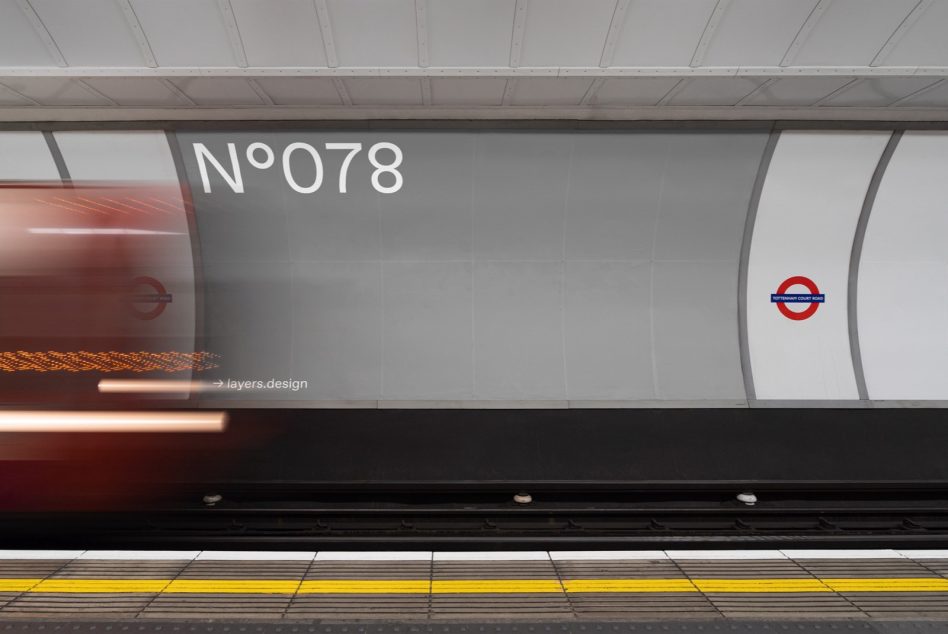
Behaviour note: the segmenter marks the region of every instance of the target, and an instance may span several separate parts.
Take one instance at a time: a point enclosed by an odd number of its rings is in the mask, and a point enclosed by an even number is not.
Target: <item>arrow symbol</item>
[[[222,380],[218,380],[214,382],[214,385],[219,388],[223,386],[223,382]]]

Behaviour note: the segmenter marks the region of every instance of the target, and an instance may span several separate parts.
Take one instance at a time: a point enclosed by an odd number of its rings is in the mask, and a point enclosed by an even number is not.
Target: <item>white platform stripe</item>
[[[352,551],[347,552],[341,551],[319,551],[315,557],[315,561],[430,561],[432,557],[432,551],[368,551],[364,552]]]
[[[948,559],[948,550],[930,549],[797,549],[771,550],[680,550],[660,551],[656,550],[529,551],[364,551],[134,551],[112,550],[30,550],[0,549],[0,560],[33,559],[62,560],[162,560],[297,561],[427,561],[503,561],[660,560],[698,560],[812,559]]]
[[[0,550],[0,560],[37,559],[70,560],[80,557],[85,551],[80,550]]]
[[[783,550],[782,552],[788,557],[792,559],[894,559],[905,558],[899,552],[889,549],[866,550],[832,549],[805,550]]]
[[[196,560],[246,561],[312,561],[316,556],[316,551],[202,551],[196,555]]]
[[[929,550],[923,549],[919,550],[914,549],[910,550],[898,550],[897,552],[904,557],[912,559],[948,559],[948,550]]]
[[[445,552],[434,552],[434,561],[535,561],[550,560],[550,553],[543,551],[480,551],[452,552],[449,551]]]
[[[666,560],[670,557],[663,551],[549,551],[550,558],[555,561],[598,561],[621,560]]]
[[[80,554],[77,558],[84,560],[192,560],[199,556],[200,551],[134,551],[112,550],[88,550]]]
[[[692,551],[684,550],[679,550],[675,551],[666,551],[667,556],[674,560],[738,560],[787,559],[787,555],[783,552],[778,550],[696,550]]]

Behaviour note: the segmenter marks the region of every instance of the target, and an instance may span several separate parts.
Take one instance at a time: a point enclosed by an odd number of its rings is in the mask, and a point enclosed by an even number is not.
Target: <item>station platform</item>
[[[25,622],[123,623],[176,622],[411,623],[415,624],[506,623],[518,624],[672,622],[678,623],[767,622],[840,623],[910,622],[937,623],[948,629],[948,550],[748,550],[738,551],[423,552],[52,551],[0,551],[0,629],[18,631]]]

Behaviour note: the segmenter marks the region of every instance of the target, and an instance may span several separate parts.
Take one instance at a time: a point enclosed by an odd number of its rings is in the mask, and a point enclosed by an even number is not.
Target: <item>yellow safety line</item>
[[[831,589],[838,592],[943,592],[948,591],[948,579],[934,578],[848,578],[836,579],[828,578],[821,580]]]
[[[484,579],[482,580],[434,580],[431,584],[431,594],[478,593],[563,593],[564,589],[558,580],[542,579],[512,580],[502,579]]]
[[[42,580],[27,591],[33,593],[39,592],[52,593],[159,593],[169,585],[169,580],[131,579],[91,579],[56,578]]]
[[[624,592],[648,592],[657,593],[698,592],[697,588],[691,580],[682,578],[683,579],[570,579],[563,582],[566,592],[571,593]]]
[[[785,579],[697,579],[693,581],[699,590],[706,593],[794,593],[833,592],[822,580],[815,578],[787,578]]]
[[[0,592],[24,592],[29,590],[43,580],[41,579],[0,579]]]
[[[240,580],[218,579],[174,579],[162,592],[169,593],[203,593],[207,594],[230,593],[259,594],[295,594],[302,583],[298,580],[250,580],[246,579]]]
[[[309,580],[235,579],[33,579],[0,579],[0,592],[43,593],[197,593],[288,594],[478,594],[511,593],[535,594],[566,593],[792,593],[841,592],[948,592],[948,579],[934,578],[805,578],[695,579],[677,578],[667,579],[569,579],[561,582],[551,579],[481,579],[447,580],[410,579],[406,580],[372,579]]]
[[[299,589],[299,594],[428,594],[431,582],[427,580],[311,580],[302,582]]]

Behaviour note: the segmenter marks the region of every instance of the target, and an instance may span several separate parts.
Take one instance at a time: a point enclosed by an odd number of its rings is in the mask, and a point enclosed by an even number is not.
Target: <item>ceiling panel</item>
[[[205,106],[236,105],[262,105],[263,101],[245,80],[240,78],[216,78],[189,77],[185,78],[175,78],[173,81],[179,88],[199,105]]]
[[[948,0],[935,0],[925,11],[894,48],[889,56],[884,60],[887,65],[925,65],[948,66],[948,36],[945,31],[948,26]]]
[[[418,66],[416,16],[413,0],[329,0],[328,7],[334,34],[335,45],[340,65],[345,66]]]
[[[916,4],[918,0],[835,0],[830,3],[793,60],[793,64],[818,66],[839,65],[869,65],[890,36]]]
[[[728,5],[719,24],[712,37],[702,63],[709,66],[778,66],[799,30],[816,4],[816,0],[732,0]]]
[[[871,79],[864,79],[856,81],[836,95],[821,103],[822,106],[882,107],[890,104],[938,81],[937,77],[882,77]]]
[[[21,96],[12,90],[0,84],[0,107],[17,106],[28,106],[32,105],[30,101]]]
[[[591,85],[592,80],[587,78],[521,78],[516,80],[512,101],[513,105],[578,105]]]
[[[352,78],[343,80],[354,105],[422,105],[421,81],[417,79],[397,78]]]
[[[158,79],[146,78],[88,78],[85,82],[120,105],[139,106],[165,106],[172,107],[177,106],[190,105],[188,102]]]
[[[431,66],[508,66],[515,4],[515,0],[481,0],[475,3],[468,0],[434,0],[427,3],[427,15],[429,54],[429,61]]]
[[[273,0],[231,0],[249,66],[326,66],[325,49],[313,0],[280,0],[279,10],[275,10]]]
[[[84,0],[80,2],[64,2],[60,0],[32,0],[32,5],[55,41],[68,64],[75,66],[145,66],[145,61],[138,44],[119,7],[113,0]]]
[[[936,85],[931,88],[899,105],[900,106],[915,108],[948,108],[948,80],[942,80]]]
[[[237,66],[234,57],[220,10],[215,0],[131,0],[135,12],[151,45],[159,66]]]
[[[768,82],[741,104],[747,106],[809,106],[851,82],[851,77],[792,77]]]
[[[670,100],[668,105],[688,105],[729,106],[734,105],[743,98],[755,90],[764,80],[757,78],[733,77],[704,77],[687,80]]]
[[[594,103],[601,105],[614,105],[647,106],[657,104],[680,80],[676,78],[634,78],[632,79],[611,79],[606,81],[597,93]]]
[[[599,66],[607,31],[610,25],[615,6],[615,0],[586,0],[579,2],[572,0],[528,0],[526,22],[520,62],[520,66]]]
[[[342,103],[338,92],[330,78],[294,78],[268,77],[255,79],[259,86],[269,95],[276,105],[338,105]]]
[[[499,78],[444,78],[431,80],[432,94],[432,101],[434,105],[473,105],[496,106],[501,104],[507,80]]]
[[[45,47],[42,41],[33,29],[31,25],[17,5],[11,1],[2,1],[0,5],[0,65],[7,66],[56,66],[55,61]]]
[[[82,86],[79,82],[70,79],[43,77],[10,77],[3,80],[5,85],[44,105],[57,106],[102,106],[109,105],[107,100]]]
[[[615,50],[612,66],[688,66],[717,0],[635,0],[628,8]]]

